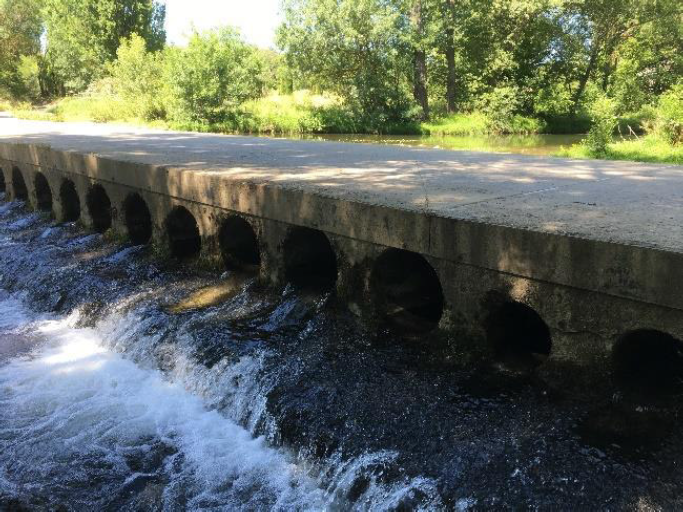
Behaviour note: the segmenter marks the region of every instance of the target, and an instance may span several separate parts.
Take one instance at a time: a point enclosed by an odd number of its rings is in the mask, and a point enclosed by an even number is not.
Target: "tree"
[[[442,14],[442,18],[444,26],[444,50],[447,66],[446,89],[447,113],[453,113],[456,109],[456,74],[455,53],[454,36],[455,32],[454,27],[456,20],[455,0],[441,0]]]
[[[631,36],[620,42],[613,54],[613,63],[608,92],[616,98],[623,110],[635,112],[645,103],[656,104],[656,98],[674,86],[683,74],[683,3],[676,0],[651,0],[644,2],[640,11],[638,28]]]
[[[578,77],[578,83],[573,97],[574,111],[576,111],[590,79],[597,71],[602,61],[605,71],[609,69],[612,57],[619,43],[633,33],[638,24],[638,7],[643,4],[642,0],[580,0],[569,5],[569,12],[580,20],[580,33],[583,38],[586,56],[584,65]],[[606,85],[606,80],[603,89]]]
[[[411,11],[411,23],[414,36],[414,44],[413,57],[414,65],[413,84],[414,98],[422,110],[422,119],[429,119],[429,113],[428,95],[427,84],[427,74],[425,24],[425,20],[423,0],[413,0]]]
[[[41,4],[40,0],[0,0],[0,92],[4,90],[15,96],[23,96],[26,92],[26,85],[22,77],[22,68],[26,69],[34,63],[30,58],[38,55],[40,51],[40,38],[42,31],[42,21],[40,15]]]
[[[163,26],[166,7],[152,0],[45,0],[44,14],[47,40],[47,48],[46,59],[57,87],[63,92],[75,92],[83,90],[96,78],[101,77],[107,64],[116,58],[116,52],[122,39],[128,39],[134,32],[144,39],[149,50],[156,50],[163,47],[165,40],[165,32]]]
[[[171,89],[170,115],[174,120],[184,122],[217,123],[224,121],[242,102],[260,96],[262,91],[262,60],[255,49],[243,42],[236,31],[226,28],[193,34],[187,47],[171,49],[166,56],[169,60],[166,81]]]
[[[164,118],[165,113],[163,92],[164,87],[163,72],[164,74],[163,56],[164,52],[158,51],[148,51],[145,40],[134,33],[130,38],[122,41],[117,51],[117,58],[112,64],[110,69],[113,87],[114,91],[131,111],[129,116],[133,117],[137,116],[146,119]]]
[[[278,30],[277,41],[284,53],[287,65],[307,82],[339,94],[369,123],[382,131],[384,123],[404,120],[409,109],[414,67],[410,20],[405,11],[403,2],[383,0],[285,0],[284,21]]]

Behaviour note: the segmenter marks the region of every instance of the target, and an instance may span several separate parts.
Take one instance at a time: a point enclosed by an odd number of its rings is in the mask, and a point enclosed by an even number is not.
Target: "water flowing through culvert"
[[[178,258],[160,263],[145,246],[118,245],[106,236],[85,232],[73,223],[57,224],[42,213],[29,213],[20,202],[0,203],[0,510],[338,510],[595,509],[682,508],[683,435],[677,425],[681,407],[661,403],[632,407],[616,395],[572,398],[558,389],[549,389],[538,376],[467,358],[456,342],[432,332],[402,339],[391,330],[369,333],[355,322],[332,294],[292,287],[281,291],[263,289],[250,274],[234,271],[219,275],[198,270]]]
[[[18,202],[0,205],[0,251],[3,265],[0,310],[0,508],[26,509],[187,510],[296,510],[392,508],[419,492],[421,507],[439,503],[434,485],[428,478],[395,478],[385,484],[379,481],[377,467],[390,466],[396,454],[385,450],[344,460],[332,456],[327,462],[314,461],[287,448],[277,448],[279,431],[265,405],[276,374],[276,353],[268,347],[277,336],[299,336],[324,298],[303,302],[295,296],[270,297],[254,289],[254,279],[224,276],[215,287],[209,279],[191,275],[169,278],[141,255],[143,248],[108,245],[101,236],[79,233],[74,225],[54,225],[45,216],[25,212]],[[360,476],[363,481],[362,493],[355,489],[355,505],[348,496]],[[218,307],[200,308],[217,297],[222,301]],[[232,321],[235,327],[228,332],[220,327]]]

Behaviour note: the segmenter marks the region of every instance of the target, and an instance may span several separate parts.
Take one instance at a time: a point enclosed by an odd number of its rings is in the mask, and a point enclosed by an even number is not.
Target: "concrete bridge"
[[[327,142],[309,142],[154,131],[108,125],[29,122],[0,118],[0,187],[10,199],[24,199],[32,208],[52,213],[58,221],[81,221],[85,228],[103,232],[111,229],[138,244],[152,243],[158,251],[189,262],[200,261],[220,268],[255,270],[266,284],[334,289],[353,313],[370,322],[383,323],[420,342],[425,331],[441,331],[453,339],[455,353],[477,352],[494,361],[524,361],[546,376],[569,382],[608,384],[611,377],[636,382],[675,385],[683,380],[683,172],[683,167],[545,158]]]

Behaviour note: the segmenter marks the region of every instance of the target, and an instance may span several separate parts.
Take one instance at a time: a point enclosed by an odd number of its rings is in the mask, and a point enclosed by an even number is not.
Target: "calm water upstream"
[[[301,139],[312,140],[321,140],[345,142],[392,144],[414,147],[435,148],[458,150],[513,153],[541,156],[551,156],[558,152],[563,146],[568,147],[580,141],[586,136],[582,134],[562,135],[548,135],[478,136],[404,136],[382,135],[352,135],[323,134],[319,135],[302,135]]]
[[[265,290],[250,276],[231,274],[216,275],[153,259],[147,248],[118,245],[99,235],[85,233],[72,224],[58,224],[15,203],[0,203],[0,510],[120,511],[235,510],[440,510],[539,509],[566,510],[671,510],[683,508],[683,439],[680,398],[648,403],[632,402],[617,392],[574,395],[546,386],[541,375],[513,371],[482,361],[473,361],[458,351],[458,340],[426,335],[418,342],[362,329],[333,295],[301,296],[290,290]],[[200,297],[221,297],[221,301],[200,301]]]

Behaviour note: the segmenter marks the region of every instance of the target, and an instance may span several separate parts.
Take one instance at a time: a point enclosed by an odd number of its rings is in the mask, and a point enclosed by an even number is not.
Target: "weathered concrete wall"
[[[487,319],[502,304],[513,301],[529,306],[545,321],[552,337],[552,351],[539,370],[550,377],[563,374],[576,379],[576,370],[589,369],[584,375],[608,376],[610,372],[612,347],[622,334],[639,329],[653,329],[683,340],[683,253],[588,239],[437,216],[430,213],[340,199],[280,184],[229,180],[216,173],[180,172],[166,167],[113,160],[92,155],[52,150],[44,146],[0,143],[0,161],[9,199],[14,198],[13,168],[19,168],[28,189],[30,206],[37,208],[35,177],[39,171],[46,176],[52,192],[54,217],[63,221],[65,208],[59,191],[65,179],[74,182],[80,200],[81,220],[86,227],[92,227],[92,219],[85,200],[89,189],[95,183],[103,186],[112,204],[112,230],[122,235],[128,234],[124,218],[124,202],[131,193],[139,194],[151,212],[153,240],[157,247],[168,247],[166,220],[173,207],[184,206],[196,220],[202,242],[201,260],[220,266],[219,230],[224,219],[237,214],[248,221],[258,238],[261,257],[260,276],[265,282],[281,286],[285,278],[283,245],[293,227],[301,226],[324,231],[335,253],[338,267],[337,291],[353,312],[370,322],[376,320],[370,276],[378,257],[389,248],[403,249],[422,255],[435,270],[444,293],[444,312],[438,327],[459,343],[469,340],[468,344],[454,349],[493,356],[492,346],[487,342]]]

